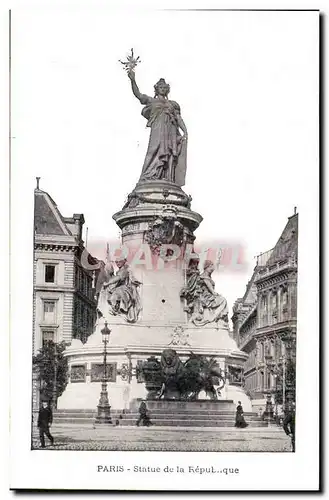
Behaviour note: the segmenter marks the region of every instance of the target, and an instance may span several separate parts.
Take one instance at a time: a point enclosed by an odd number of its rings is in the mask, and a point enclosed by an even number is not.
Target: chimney
[[[76,233],[79,240],[82,240],[82,233],[83,225],[85,221],[84,216],[83,214],[73,214],[73,218],[75,223],[76,229]]]

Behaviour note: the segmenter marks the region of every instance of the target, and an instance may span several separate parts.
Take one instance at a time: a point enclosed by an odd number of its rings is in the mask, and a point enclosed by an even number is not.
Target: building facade
[[[87,254],[82,237],[84,218],[83,214],[75,214],[71,217],[63,217],[51,196],[37,187],[35,191],[34,236],[34,245],[33,330],[33,354],[36,354],[46,341],[52,340],[56,343],[63,341],[69,345],[73,338],[78,338],[84,342],[93,331],[96,318],[96,302],[94,285],[95,279],[95,272],[93,268],[96,260]],[[85,260],[89,265],[81,265]]]
[[[240,349],[248,354],[244,369],[244,386],[246,391],[251,398],[255,409],[265,410],[266,397],[272,394],[274,403],[285,406],[289,398],[294,398],[295,382],[292,367],[295,361],[296,345],[297,301],[298,238],[298,213],[290,217],[278,241],[273,249],[259,256],[252,277],[247,286],[244,296],[236,301],[233,308],[233,320],[234,336]]]

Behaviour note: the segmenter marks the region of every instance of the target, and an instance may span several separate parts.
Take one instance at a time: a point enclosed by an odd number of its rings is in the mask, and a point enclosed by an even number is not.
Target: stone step
[[[161,416],[153,418],[151,414],[151,421],[154,426],[170,426],[183,427],[187,426],[204,427],[234,427],[235,419],[233,416],[219,419],[217,418],[211,418],[207,419],[201,418],[183,419],[178,416],[173,416],[173,415],[165,417]],[[95,423],[96,414],[90,417],[79,416],[77,417],[62,416],[61,418],[54,418],[54,424],[74,424],[76,425],[87,424],[91,425]],[[117,422],[119,426],[135,426],[139,416],[138,414],[134,415],[125,415],[121,420],[118,415],[111,414],[113,425]],[[267,422],[260,420],[246,418],[246,421],[250,427],[267,427]]]
[[[192,420],[170,419],[157,419],[155,420],[151,419],[153,426],[167,426],[180,427],[235,427],[235,420]],[[266,427],[268,423],[261,421],[256,421],[258,422],[250,421],[252,422],[247,421],[249,427]],[[129,426],[136,425],[136,420],[130,419],[124,419],[120,421],[119,426]]]
[[[154,420],[163,419],[196,420],[235,420],[235,414],[228,414],[224,415],[220,414],[213,415],[195,414],[194,415],[178,413],[166,413],[156,414],[152,412],[149,412],[150,418]],[[95,412],[91,414],[72,414],[60,414],[54,416],[54,421],[62,421],[68,418],[80,420],[81,418],[88,419],[94,419],[98,413]],[[111,413],[112,418],[127,419],[135,419],[139,418],[139,413],[135,412],[133,413],[123,414],[112,412]],[[246,420],[251,421],[262,421],[258,416],[251,415],[249,416],[245,415]]]
[[[171,412],[169,408],[159,409],[152,409],[147,410],[153,415],[158,415],[167,414],[176,415],[180,414],[193,415],[203,415],[207,416],[209,415],[213,416],[230,415],[234,414],[235,416],[235,411],[229,410],[222,410],[184,409],[178,409]],[[54,416],[67,415],[95,415],[97,412],[97,410],[87,410],[61,409],[53,412]],[[131,410],[125,410],[111,409],[111,413],[119,415],[139,414],[137,409]],[[257,412],[244,412],[245,416],[255,417],[259,418]]]
[[[157,419],[155,420],[151,419],[153,427],[214,427],[229,427],[233,428],[235,425],[235,420],[191,420],[169,419]],[[76,425],[85,424],[94,424],[96,419],[84,418],[66,418],[59,421],[54,420],[54,425],[59,424],[72,424]],[[136,427],[136,423],[137,419],[123,419],[119,421],[118,427],[122,427],[129,426]],[[267,427],[267,423],[262,421],[257,422],[246,420],[250,428],[263,427]],[[115,424],[117,419],[112,416],[112,423]]]

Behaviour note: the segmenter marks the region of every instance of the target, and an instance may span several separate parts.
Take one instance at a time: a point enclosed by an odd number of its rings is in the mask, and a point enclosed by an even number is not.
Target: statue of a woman
[[[221,320],[228,321],[228,308],[226,299],[215,291],[215,283],[212,279],[211,276],[214,270],[214,265],[212,261],[206,260],[204,264],[204,272],[200,274],[199,285],[200,290],[199,295],[199,299],[202,311],[208,310],[207,318],[205,317],[195,324],[203,325],[207,323],[214,322]]]
[[[155,92],[155,96],[151,97],[141,93],[136,83],[134,70],[130,70],[128,73],[131,83],[133,93],[136,97],[144,106],[142,112],[142,116],[148,120],[147,126],[151,128],[149,143],[140,179],[140,181],[155,180],[164,179],[175,183],[182,187],[185,183],[187,147],[187,130],[180,113],[180,107],[178,103],[168,99],[170,87],[162,77],[154,86]],[[181,128],[183,135],[179,132]]]
[[[198,261],[196,260],[191,263],[187,273],[187,284],[181,291],[181,297],[185,299],[187,304],[185,309],[189,316],[191,321],[197,326],[203,326],[209,323],[221,321],[228,322],[228,309],[226,299],[215,291],[215,283],[211,277],[214,267],[212,261],[206,260],[204,264],[204,272],[200,274],[198,267]]]
[[[133,323],[137,321],[141,310],[141,306],[138,288],[141,284],[140,282],[135,279],[125,259],[123,260],[117,261],[118,270],[115,276],[113,272],[103,287],[107,292],[107,300],[110,307],[110,313],[114,315],[121,314],[128,322]]]

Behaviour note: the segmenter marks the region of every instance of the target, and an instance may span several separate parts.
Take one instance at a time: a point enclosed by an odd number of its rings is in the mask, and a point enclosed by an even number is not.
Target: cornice
[[[34,247],[35,251],[49,252],[70,253],[75,253],[78,246],[77,244],[67,243],[55,243],[39,242],[35,242]]]
[[[282,322],[273,324],[274,325],[268,325],[263,327],[257,328],[256,333],[255,331],[254,337],[259,337],[264,335],[268,335],[282,333],[288,330],[288,329],[291,330],[296,331],[297,325],[297,321],[296,319],[293,319]]]
[[[40,285],[35,285],[34,289],[36,293],[37,292],[50,292],[54,293],[61,292],[68,293],[66,292],[75,293],[75,289],[70,286],[64,287],[66,286],[57,286],[52,284],[52,286]]]
[[[259,270],[257,278],[254,280],[258,290],[261,290],[267,287],[285,280],[289,279],[289,276],[294,273],[296,274],[296,280],[297,278],[297,264],[295,259],[288,259],[288,260],[276,263]]]

